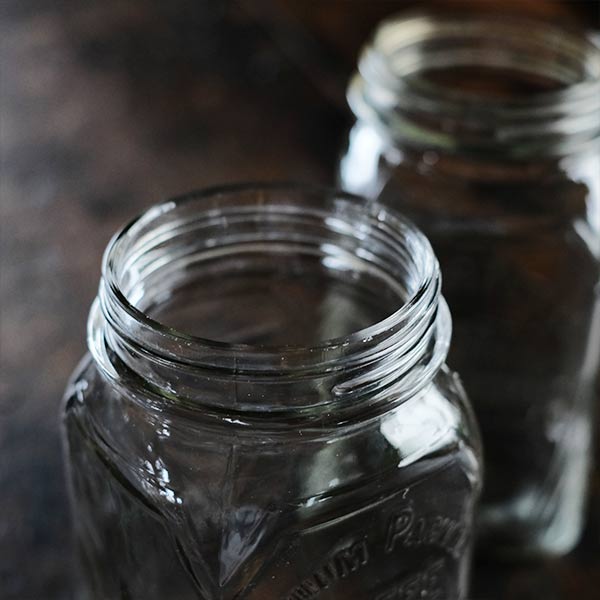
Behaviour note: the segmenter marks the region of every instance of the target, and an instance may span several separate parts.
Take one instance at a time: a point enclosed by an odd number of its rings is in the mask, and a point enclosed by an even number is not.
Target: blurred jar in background
[[[338,172],[343,187],[396,208],[413,218],[429,237],[440,260],[446,296],[455,322],[455,341],[448,361],[462,374],[482,428],[486,471],[480,527],[482,542],[499,551],[526,554],[562,554],[574,546],[580,533],[589,465],[593,387],[599,360],[600,328],[599,302],[600,244],[600,50],[584,36],[541,21],[485,15],[412,14],[383,22],[363,51],[347,96],[356,118]]]
[[[472,535],[473,507],[480,488],[478,431],[461,386],[444,364],[450,339],[451,320],[440,290],[439,266],[426,237],[390,210],[347,195],[309,188],[246,186],[203,192],[154,207],[119,233],[107,249],[99,293],[90,315],[87,355],[67,390],[64,418],[76,531],[89,598],[299,600],[309,598],[352,600],[421,597],[458,600],[466,597]]]

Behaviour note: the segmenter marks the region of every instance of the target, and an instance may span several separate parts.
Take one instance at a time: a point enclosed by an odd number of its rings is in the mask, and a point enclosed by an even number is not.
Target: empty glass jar
[[[465,598],[470,554],[473,510],[480,482],[478,434],[459,381],[444,365],[450,338],[451,318],[440,292],[439,266],[425,237],[390,210],[347,195],[310,188],[242,186],[197,193],[153,208],[115,235],[105,254],[100,290],[89,319],[89,350],[67,388],[64,419],[76,534],[84,568],[87,598],[178,598],[282,600],[321,598],[346,600],[421,597],[442,600]]]
[[[364,50],[347,95],[356,118],[338,174],[344,187],[407,213],[430,238],[444,274],[444,292],[453,315],[455,336],[448,362],[461,373],[482,428],[486,470],[480,525],[482,539],[499,551],[557,554],[570,550],[579,536],[589,463],[593,385],[599,362],[600,198],[600,50],[585,37],[545,23],[497,16],[416,14],[384,22]]]

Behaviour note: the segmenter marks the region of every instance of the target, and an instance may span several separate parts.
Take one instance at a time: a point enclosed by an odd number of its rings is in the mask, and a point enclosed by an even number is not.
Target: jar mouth
[[[101,284],[88,321],[88,347],[100,371],[117,385],[137,389],[139,400],[157,397],[179,407],[199,408],[217,418],[234,418],[238,425],[268,421],[278,427],[318,421],[319,426],[357,418],[369,418],[401,402],[428,385],[446,360],[451,332],[450,315],[439,289],[442,287],[439,266],[427,238],[407,220],[375,202],[368,202],[360,197],[305,184],[241,184],[190,193],[152,208],[115,234],[104,255]],[[314,345],[274,345],[222,342],[215,339],[191,335],[157,320],[150,314],[154,299],[169,298],[168,292],[190,275],[205,278],[215,264],[215,273],[220,280],[225,256],[226,263],[246,272],[250,263],[262,273],[264,252],[277,256],[308,256],[329,271],[347,268],[351,287],[361,281],[378,285],[370,290],[372,297],[394,292],[389,297],[396,300],[395,311],[369,326],[349,332],[348,335],[319,339]],[[218,300],[214,320],[219,321],[227,311]],[[235,249],[233,264],[226,262]],[[282,262],[285,270],[295,262]]]
[[[596,137],[600,131],[600,50],[591,37],[565,30],[547,22],[524,17],[509,17],[496,14],[464,15],[421,12],[385,20],[379,27],[361,54],[358,70],[349,87],[348,100],[355,114],[383,126],[390,135],[422,145],[458,150],[499,151],[517,156],[562,151]]]
[[[412,224],[379,205],[345,193],[297,184],[240,184],[209,189],[182,196],[154,207],[131,222],[113,237],[104,255],[99,301],[101,311],[113,334],[144,352],[165,360],[212,368],[232,369],[238,372],[278,372],[346,369],[352,363],[368,364],[379,353],[393,349],[405,335],[418,330],[437,307],[440,281],[438,264],[428,241]],[[140,305],[140,294],[145,294],[144,279],[163,258],[169,244],[179,236],[181,243],[168,260],[179,261],[185,252],[191,252],[190,239],[199,245],[193,252],[208,252],[233,241],[249,244],[263,239],[275,245],[282,242],[311,244],[325,252],[324,259],[335,260],[336,243],[347,254],[363,255],[363,261],[378,261],[379,274],[387,279],[388,286],[403,286],[405,297],[400,306],[385,318],[349,334],[322,340],[313,345],[286,344],[278,346],[227,342],[188,334],[152,317]],[[327,240],[314,229],[317,224],[322,234],[330,229],[332,253],[323,248]],[[298,229],[303,226],[311,229],[303,232]],[[93,339],[97,326],[90,333]],[[313,236],[309,242],[304,234]]]
[[[368,408],[364,402],[347,404],[347,398],[380,397],[392,388],[398,402],[429,383],[446,359],[451,333],[450,313],[440,294],[441,280],[437,260],[427,239],[411,223],[382,206],[342,192],[296,184],[242,184],[209,189],[179,197],[150,209],[116,234],[105,252],[99,292],[88,322],[88,348],[104,375],[119,382],[130,373],[164,397],[187,398],[195,404],[229,412],[266,415],[297,414],[324,406],[330,419],[339,419],[342,412]],[[347,258],[377,265],[383,286],[400,286],[406,295],[393,313],[369,326],[343,336],[324,339],[311,346],[295,345],[276,346],[230,343],[187,334],[150,317],[139,305],[139,296],[155,266],[177,263],[189,249],[183,242],[193,242],[198,257],[224,248],[227,240],[253,244],[257,237],[277,246],[281,241],[304,242],[324,253],[324,261],[341,257],[331,250],[341,249]],[[300,226],[311,229],[312,237]]]

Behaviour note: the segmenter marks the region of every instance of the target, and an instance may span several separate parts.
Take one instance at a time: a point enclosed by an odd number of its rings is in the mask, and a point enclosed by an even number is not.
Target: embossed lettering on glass
[[[440,600],[465,598],[469,567],[473,513],[480,480],[477,430],[458,378],[445,366],[451,327],[449,311],[440,293],[440,270],[428,241],[418,230],[388,209],[348,195],[316,189],[285,186],[241,186],[199,193],[154,207],[117,234],[106,251],[98,297],[90,311],[88,349],[66,392],[64,422],[76,531],[89,598],[298,600],[309,598],[383,600],[416,596]]]
[[[342,186],[406,213],[429,236],[444,273],[444,292],[453,316],[455,335],[448,362],[461,374],[481,425],[486,464],[480,528],[482,540],[495,549],[513,553],[561,554],[573,547],[580,533],[590,452],[591,407],[600,351],[600,50],[585,37],[542,22],[489,16],[428,16],[422,14],[383,22],[361,55],[358,70],[349,87],[348,100],[357,118],[339,169]]]

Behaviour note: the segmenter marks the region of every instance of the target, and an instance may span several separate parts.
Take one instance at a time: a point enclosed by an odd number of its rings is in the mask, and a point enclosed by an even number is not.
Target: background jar
[[[356,118],[338,171],[342,187],[406,212],[430,238],[444,274],[444,292],[453,315],[455,337],[449,361],[461,374],[481,425],[486,459],[486,474],[480,522],[482,538],[498,549],[513,552],[559,554],[567,551],[578,541],[589,465],[593,384],[599,362],[600,196],[600,50],[587,38],[542,22],[485,15],[416,14],[383,22],[363,51],[347,96]]]
[[[98,297],[89,316],[89,350],[65,393],[65,433],[76,528],[89,595],[94,598],[315,598],[385,598],[409,588],[439,599],[465,597],[474,504],[479,489],[478,436],[460,383],[444,365],[450,337],[450,315],[440,292],[439,266],[424,235],[387,209],[351,196],[306,188],[242,186],[199,193],[155,207],[120,232],[107,247]]]

